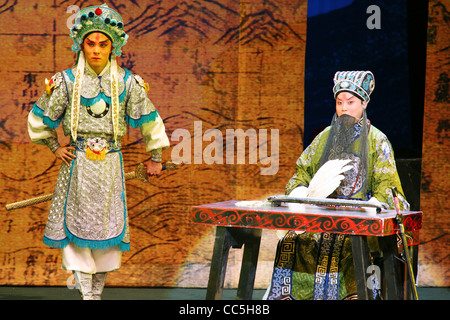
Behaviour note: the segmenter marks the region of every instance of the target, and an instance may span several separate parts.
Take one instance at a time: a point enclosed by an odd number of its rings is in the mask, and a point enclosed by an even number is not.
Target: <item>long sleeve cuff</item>
[[[43,139],[42,142],[43,144],[48,146],[53,153],[55,153],[60,147],[60,145],[57,138],[53,137],[48,137],[50,138]]]
[[[155,121],[151,121],[147,123],[142,124],[140,128],[143,137],[147,152],[151,152],[154,150],[160,149],[162,150],[169,147],[170,143],[165,131],[165,127],[162,119],[158,116]]]
[[[31,141],[38,144],[43,145],[47,145],[51,149],[53,153],[60,147],[57,136],[56,130],[51,128],[44,123],[43,119],[32,112],[30,112],[28,118],[28,131]]]
[[[151,160],[154,162],[158,162],[158,163],[162,162],[162,148],[158,148],[151,151]]]

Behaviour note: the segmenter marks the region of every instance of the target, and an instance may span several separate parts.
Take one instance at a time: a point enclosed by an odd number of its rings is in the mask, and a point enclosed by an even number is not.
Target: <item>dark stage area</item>
[[[205,300],[206,288],[128,288],[106,287],[103,296],[103,300]],[[0,289],[0,300],[80,300],[78,291],[69,289],[65,287],[30,287],[2,286]],[[419,287],[418,292],[419,300],[450,300],[450,288],[434,287]],[[223,289],[223,300],[235,300],[237,291],[236,289]],[[253,290],[253,300],[259,300],[263,297],[265,290]]]

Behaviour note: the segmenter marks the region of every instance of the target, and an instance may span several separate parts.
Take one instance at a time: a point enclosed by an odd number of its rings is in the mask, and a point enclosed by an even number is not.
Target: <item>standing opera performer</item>
[[[402,210],[409,210],[409,205],[405,198],[397,171],[392,147],[386,136],[367,119],[366,109],[375,85],[374,75],[369,71],[345,71],[335,73],[333,90],[336,112],[330,125],[315,137],[311,144],[305,149],[296,162],[296,172],[288,182],[286,188],[286,195],[303,198],[335,198],[373,201],[387,204],[391,210],[395,208],[391,187],[397,188]],[[290,231],[281,239],[277,249],[272,280],[271,284],[266,293],[265,298],[270,299],[352,299],[357,298],[351,243],[351,237],[343,234],[321,233],[298,233]],[[368,237],[368,243],[373,259],[377,258],[375,253],[379,252],[378,243],[374,237]],[[334,190],[326,190],[335,175],[341,175],[340,180]],[[291,289],[287,290],[287,283]]]
[[[78,12],[70,36],[74,42],[71,50],[77,53],[76,65],[72,68],[55,74],[46,84],[46,91],[34,105],[28,117],[28,129],[31,140],[35,143],[48,146],[58,159],[63,160],[59,173],[44,234],[44,243],[50,247],[62,249],[62,269],[73,270],[76,283],[83,299],[100,299],[104,286],[107,272],[120,269],[122,252],[130,249],[130,241],[125,188],[121,139],[126,133],[128,125],[141,130],[146,150],[152,157],[145,163],[147,175],[157,175],[162,171],[161,158],[163,149],[169,147],[169,142],[162,119],[147,95],[148,85],[142,78],[119,66],[116,60],[128,38],[120,15],[106,5],[88,7]],[[61,122],[65,136],[70,136],[70,144],[66,146],[59,145],[56,130]]]

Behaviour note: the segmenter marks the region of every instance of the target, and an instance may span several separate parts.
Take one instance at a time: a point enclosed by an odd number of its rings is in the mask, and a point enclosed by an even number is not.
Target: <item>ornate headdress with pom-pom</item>
[[[114,10],[110,8],[105,4],[98,6],[90,6],[79,11],[76,16],[74,25],[70,31],[70,36],[74,42],[71,50],[78,53],[81,49],[81,45],[87,35],[93,32],[101,32],[107,35],[111,39],[113,48],[112,53],[116,56],[121,56],[121,47],[127,43],[128,36],[123,29],[123,21],[120,15]]]

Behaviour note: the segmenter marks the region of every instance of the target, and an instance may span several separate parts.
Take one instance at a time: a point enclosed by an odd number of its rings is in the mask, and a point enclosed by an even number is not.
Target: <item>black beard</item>
[[[359,120],[354,117],[346,114],[342,114],[339,118],[339,120],[346,130],[347,130],[351,127]]]

